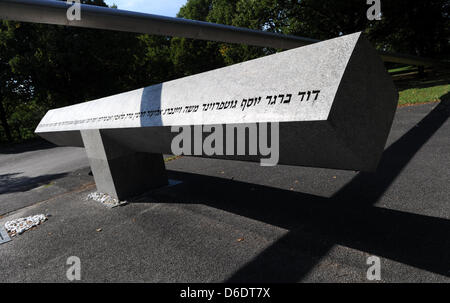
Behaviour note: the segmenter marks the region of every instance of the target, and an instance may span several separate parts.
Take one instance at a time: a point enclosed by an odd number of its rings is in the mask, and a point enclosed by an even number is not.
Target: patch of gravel
[[[47,220],[47,216],[46,216],[42,214],[38,214],[40,215],[31,216],[23,218],[13,219],[15,220],[7,221],[4,225],[4,226],[7,231],[11,236],[15,236],[24,232],[38,225]]]
[[[119,206],[121,206],[127,204],[127,201],[120,201],[114,198],[107,194],[98,192],[92,192],[87,196],[87,200],[92,200],[100,203],[108,207],[113,208]]]

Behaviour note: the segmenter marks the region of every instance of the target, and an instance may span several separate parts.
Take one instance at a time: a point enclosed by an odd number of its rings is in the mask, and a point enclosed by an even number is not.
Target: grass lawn
[[[394,82],[399,92],[399,106],[411,105],[440,101],[441,97],[449,93],[450,93],[450,70],[427,70],[424,78],[419,78],[416,73],[410,71],[409,66],[404,68],[405,74],[392,74]]]
[[[415,69],[415,67],[411,66],[402,66],[404,67],[400,67],[391,69],[388,70],[389,73],[397,73],[401,72],[414,71]]]
[[[416,104],[436,101],[440,101],[440,98],[444,95],[450,92],[450,84],[446,84],[442,85],[438,85],[429,87],[421,88],[412,88],[399,91],[399,105]]]

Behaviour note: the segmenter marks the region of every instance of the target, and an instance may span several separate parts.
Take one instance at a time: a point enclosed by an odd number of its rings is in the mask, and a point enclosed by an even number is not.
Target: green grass
[[[40,188],[48,188],[54,185],[53,184],[51,181],[50,183],[40,186]]]
[[[439,101],[442,96],[450,92],[450,84],[445,84],[443,85],[438,85],[429,87],[419,88],[413,88],[401,90],[399,93],[399,105],[406,105],[423,103],[435,101]]]
[[[415,70],[415,67],[411,66],[402,66],[404,67],[400,67],[391,69],[388,70],[389,73],[397,73],[402,72],[411,71]]]
[[[182,156],[171,156],[164,158],[164,162],[166,162],[166,163],[177,159],[181,157]]]

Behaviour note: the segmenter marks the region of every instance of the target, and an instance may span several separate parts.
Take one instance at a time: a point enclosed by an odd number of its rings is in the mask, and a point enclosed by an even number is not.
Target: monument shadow
[[[413,128],[386,149],[375,173],[360,173],[330,198],[219,178],[175,171],[169,171],[169,177],[183,181],[183,183],[172,187],[155,190],[129,202],[143,202],[149,197],[161,203],[200,203],[289,230],[289,232],[232,275],[226,282],[296,282],[305,277],[336,244],[352,248],[438,274],[450,277],[450,220],[383,208],[374,206],[418,151],[447,120],[450,113],[450,94],[446,94],[437,106]]]
[[[18,176],[22,173],[8,173],[0,175],[0,194],[6,194],[18,192],[25,192],[43,185],[47,185],[52,181],[65,177],[68,173],[51,174],[34,177],[22,176]]]

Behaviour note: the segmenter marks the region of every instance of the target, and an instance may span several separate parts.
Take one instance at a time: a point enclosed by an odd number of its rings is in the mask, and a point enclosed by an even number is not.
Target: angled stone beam
[[[171,144],[177,133],[171,133],[171,126],[249,125],[253,123],[279,123],[279,164],[367,171],[375,170],[382,154],[394,117],[398,96],[396,89],[377,52],[359,32],[337,38],[203,73],[88,102],[49,111],[35,130],[38,135],[58,145],[85,146],[92,166],[97,185],[109,193],[113,192],[112,186],[100,185],[100,179],[116,187],[124,183],[119,175],[128,169],[143,178],[148,172],[150,181],[130,190],[135,193],[146,188],[164,183],[158,176],[165,176],[161,157],[154,156],[124,165],[118,170],[104,168],[113,166],[112,162],[128,161],[133,153],[149,153],[155,155],[172,153]],[[232,160],[256,161],[259,157],[249,156],[226,155],[221,157]],[[154,163],[147,167],[140,164],[147,161]],[[118,157],[111,156],[117,149]],[[108,178],[98,175],[109,174]],[[210,156],[202,153],[203,158]]]

